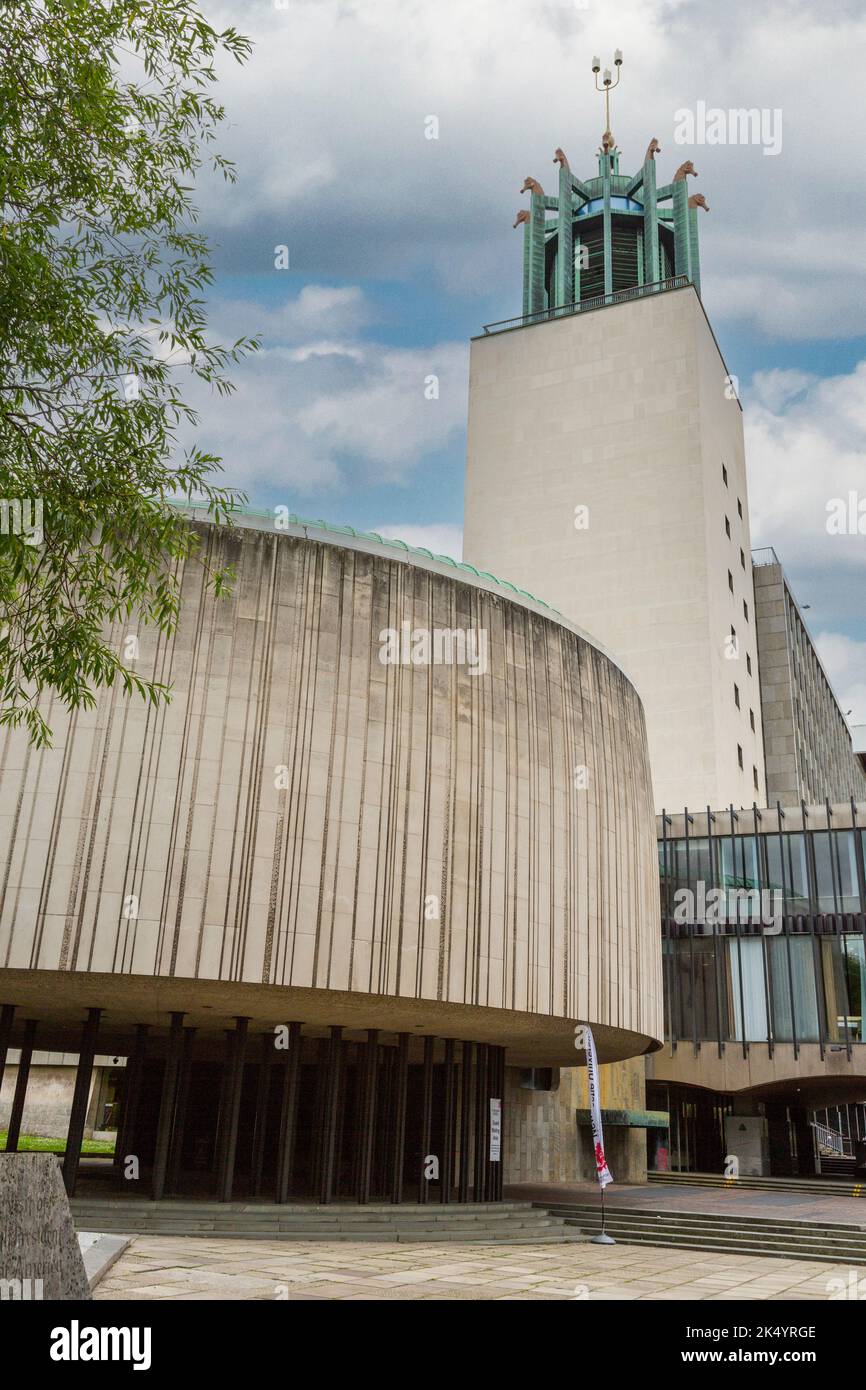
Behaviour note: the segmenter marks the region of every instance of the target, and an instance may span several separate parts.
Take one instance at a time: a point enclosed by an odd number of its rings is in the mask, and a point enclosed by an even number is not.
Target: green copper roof
[[[682,276],[701,292],[697,209],[709,209],[702,194],[690,194],[686,180],[697,173],[690,159],[680,163],[666,184],[657,180],[656,155],[662,151],[657,139],[650,140],[641,168],[633,175],[620,173],[620,152],[610,131],[606,130],[598,156],[598,175],[583,181],[573,173],[563,148],[557,147],[552,161],[560,166],[553,187],[546,178],[547,191],[537,179],[527,175],[520,193],[530,193],[530,208],[519,210],[513,227],[523,226],[523,321],[528,322],[549,311],[568,311],[573,305],[588,304],[601,308],[617,292],[660,287]]]
[[[669,1112],[614,1109],[603,1109],[601,1113],[603,1125],[611,1127],[644,1128],[668,1128],[670,1121]],[[587,1126],[591,1124],[591,1113],[589,1109],[578,1108],[576,1112],[577,1125]]]
[[[564,618],[561,613],[543,600],[529,592],[487,571],[480,570],[466,561],[458,561],[452,557],[436,553],[425,547],[412,546],[400,539],[384,537],[378,533],[361,531],[349,525],[334,524],[322,519],[305,518],[290,512],[287,518],[287,524],[308,530],[313,529],[338,536],[343,535],[366,542],[420,556],[488,581],[507,591],[521,596],[546,609],[556,618]],[[233,513],[248,517],[266,519],[273,525],[275,511],[240,505],[232,509]],[[208,502],[191,502],[178,499],[165,498],[169,504],[184,510],[208,510]]]

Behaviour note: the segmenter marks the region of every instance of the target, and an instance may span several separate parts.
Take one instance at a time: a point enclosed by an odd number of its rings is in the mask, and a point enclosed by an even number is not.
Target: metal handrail
[[[584,312],[674,289],[682,288],[691,283],[687,275],[678,275],[665,280],[636,286],[580,301],[485,325],[482,332],[486,335]]]
[[[751,549],[752,564],[756,567],[775,565],[780,564],[777,554],[772,546]]]
[[[845,1136],[816,1121],[812,1121],[811,1125],[815,1133],[815,1140],[819,1148],[823,1148],[840,1157],[853,1156],[853,1147],[850,1140],[846,1140]]]

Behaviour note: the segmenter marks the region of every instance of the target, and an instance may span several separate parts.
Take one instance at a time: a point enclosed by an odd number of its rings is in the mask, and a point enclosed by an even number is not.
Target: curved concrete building
[[[115,690],[72,718],[53,707],[54,748],[36,752],[20,733],[4,732],[0,749],[0,990],[7,1044],[22,1046],[25,1019],[38,1019],[31,1046],[78,1051],[83,1058],[69,1138],[84,1122],[86,1074],[96,1051],[130,1057],[118,1094],[122,1150],[140,1155],[157,1195],[214,1178],[221,1196],[238,1190],[399,1199],[429,1153],[440,1156],[440,1197],[500,1196],[503,1164],[492,1157],[498,1120],[487,1102],[505,1101],[506,1153],[520,1150],[518,1129],[508,1135],[509,1090],[540,1069],[575,1066],[574,1025],[591,1023],[602,1063],[637,1056],[655,1048],[662,1029],[656,848],[643,712],[637,693],[614,659],[560,614],[489,575],[374,538],[244,516],[231,530],[195,520],[207,565],[234,564],[238,576],[230,598],[213,597],[196,562],[183,569],[180,625],[168,642],[151,629],[116,630],[137,671],[172,685],[171,704],[154,709]]]

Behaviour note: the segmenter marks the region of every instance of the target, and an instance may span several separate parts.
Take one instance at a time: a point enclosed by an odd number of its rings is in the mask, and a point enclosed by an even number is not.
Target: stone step
[[[425,1213],[441,1215],[444,1219],[454,1215],[467,1218],[476,1216],[491,1219],[536,1211],[539,1205],[528,1201],[490,1204],[455,1203],[399,1204],[372,1203],[361,1205],[335,1203],[326,1205],[308,1204],[279,1204],[274,1202],[246,1203],[226,1203],[211,1201],[194,1201],[170,1198],[157,1202],[135,1197],[74,1197],[70,1205],[74,1211],[89,1210],[130,1210],[171,1211],[201,1215],[240,1213],[244,1215],[269,1214],[275,1211],[285,1215],[315,1215],[336,1219],[386,1216],[395,1219]]]
[[[296,1206],[267,1201],[258,1204],[244,1205],[229,1203],[188,1203],[167,1199],[157,1202],[135,1198],[103,1200],[96,1198],[73,1198],[71,1206],[80,1207],[90,1206],[101,1209],[127,1209],[174,1210],[182,1212],[203,1212],[210,1214],[229,1211],[246,1215],[277,1210],[291,1214],[316,1214],[353,1217],[371,1214],[406,1215],[418,1212],[436,1212],[445,1215],[484,1216],[506,1216],[535,1210],[538,1205],[528,1202],[519,1207],[501,1208],[497,1205],[489,1209],[467,1207],[465,1211],[459,1204],[443,1206],[437,1203],[425,1204],[348,1206],[341,1203],[322,1205]]]
[[[457,1218],[464,1224],[504,1225],[511,1221],[524,1219],[534,1213],[516,1213],[505,1216],[482,1217],[471,1214],[465,1217],[446,1217],[434,1212],[427,1213],[423,1207],[416,1213],[393,1217],[382,1214],[368,1214],[350,1217],[322,1213],[300,1214],[287,1213],[276,1205],[265,1213],[201,1212],[157,1212],[152,1214],[180,1220],[204,1220],[220,1222],[228,1220],[241,1220],[245,1225],[269,1224],[277,1218],[290,1219],[298,1222],[325,1223],[384,1224],[440,1223],[446,1225]],[[135,1203],[126,1208],[104,1208],[94,1205],[72,1208],[78,1217],[97,1217],[109,1215],[116,1217],[140,1217],[143,1209]]]
[[[528,1213],[504,1218],[444,1218],[440,1216],[419,1214],[397,1218],[370,1216],[355,1218],[286,1214],[276,1207],[268,1215],[233,1213],[208,1213],[148,1212],[132,1208],[110,1211],[96,1207],[72,1210],[76,1221],[80,1225],[111,1221],[116,1224],[124,1221],[187,1224],[220,1228],[227,1226],[241,1226],[247,1229],[267,1229],[277,1224],[290,1224],[301,1229],[308,1226],[326,1227],[351,1226],[361,1229],[369,1227],[384,1228],[390,1226],[410,1229],[415,1226],[440,1226],[444,1229],[456,1223],[463,1227],[484,1226],[491,1229],[505,1229],[515,1224],[538,1223],[542,1213]]]
[[[131,1230],[117,1228],[105,1233],[133,1235],[176,1236],[217,1239],[264,1239],[277,1241],[314,1242],[356,1242],[386,1243],[451,1242],[469,1244],[483,1243],[522,1244],[541,1244],[579,1241],[583,1237],[565,1228],[517,1229],[508,1233],[492,1232],[488,1229],[412,1231],[389,1227],[387,1231],[377,1231],[340,1228],[324,1230],[278,1230],[265,1232],[237,1230],[215,1231],[208,1229],[201,1230],[178,1226],[170,1228]]]
[[[313,1227],[325,1230],[339,1227],[363,1229],[412,1229],[416,1227],[448,1229],[456,1225],[466,1229],[506,1230],[516,1227],[561,1224],[562,1218],[545,1213],[529,1214],[525,1217],[515,1217],[506,1222],[461,1221],[458,1217],[450,1221],[414,1219],[403,1221],[322,1221],[313,1217],[306,1219],[290,1217],[277,1212],[268,1220],[251,1221],[239,1216],[218,1218],[168,1213],[102,1212],[74,1213],[76,1223],[81,1226],[86,1222],[111,1222],[116,1225],[125,1221],[132,1221],[144,1225],[193,1225],[215,1229],[229,1228],[264,1229],[281,1226],[300,1230]]]
[[[789,1193],[800,1195],[841,1196],[851,1196],[854,1189],[860,1189],[866,1194],[866,1183],[854,1177],[848,1181],[835,1177],[799,1179],[789,1179],[742,1176],[734,1179],[712,1174],[662,1174],[648,1173],[647,1178],[652,1184],[674,1187],[695,1187],[754,1190]]]
[[[608,1209],[606,1216],[608,1222],[619,1219],[646,1222],[695,1222],[729,1229],[736,1226],[751,1229],[795,1233],[825,1233],[831,1235],[840,1234],[866,1238],[866,1224],[829,1222],[824,1220],[812,1221],[788,1218],[756,1217],[749,1214],[705,1212],[681,1210],[661,1211],[657,1208],[618,1207]],[[577,1216],[600,1220],[599,1204],[581,1203],[538,1203],[539,1207],[557,1216],[566,1217]]]
[[[830,1240],[822,1237],[783,1235],[768,1236],[764,1233],[745,1231],[740,1233],[733,1229],[725,1231],[714,1228],[701,1228],[679,1223],[661,1223],[653,1227],[636,1224],[606,1221],[606,1230],[611,1234],[625,1238],[633,1235],[649,1238],[656,1234],[684,1240],[706,1242],[722,1242],[732,1245],[760,1246],[768,1253],[802,1252],[810,1251],[818,1258],[835,1258],[835,1252],[842,1250],[858,1253],[862,1258],[866,1258],[866,1242],[850,1241],[839,1238]],[[590,1224],[576,1218],[566,1222],[587,1234],[593,1234],[600,1230],[600,1224]]]
[[[714,1181],[685,1179],[676,1186],[718,1190],[741,1190],[770,1193],[775,1192],[799,1196],[833,1196],[850,1197],[858,1184],[841,1184],[831,1180],[819,1180],[796,1187],[782,1187],[747,1178]],[[864,1184],[858,1185],[865,1188]]]
[[[220,1232],[179,1229],[174,1230],[110,1232],[105,1234],[179,1237],[195,1239],[292,1241],[296,1242],[361,1241],[384,1244],[424,1242],[449,1242],[469,1244],[484,1243],[523,1244],[577,1242],[583,1238],[566,1230],[515,1231],[507,1238],[486,1231],[462,1232],[410,1232],[390,1230],[389,1233],[345,1230],[300,1232],[290,1231],[276,1231],[264,1234],[239,1231]]]
[[[620,1243],[759,1255],[768,1257],[866,1265],[866,1230],[855,1226],[834,1225],[828,1229],[822,1224],[744,1217],[736,1215],[649,1211],[632,1208],[618,1208],[606,1214],[605,1229]],[[598,1205],[557,1204],[547,1208],[588,1239],[602,1228]]]
[[[733,1179],[723,1173],[700,1171],[675,1171],[661,1172],[651,1169],[647,1173],[647,1182],[674,1184],[689,1181],[702,1181],[716,1183],[720,1182],[724,1183],[732,1181],[743,1182],[747,1181],[764,1183],[774,1187],[795,1186],[819,1182],[822,1188],[827,1186],[817,1174],[797,1175],[741,1174],[739,1178]]]
[[[101,1221],[104,1226],[109,1220],[114,1227],[133,1223],[144,1229],[157,1229],[194,1227],[218,1232],[225,1230],[265,1231],[272,1230],[319,1230],[356,1229],[364,1231],[415,1230],[445,1231],[456,1229],[468,1231],[485,1230],[495,1233],[515,1229],[535,1229],[559,1225],[563,1222],[555,1218],[516,1220],[505,1225],[498,1223],[464,1223],[456,1220],[450,1223],[413,1221],[404,1223],[382,1222],[303,1222],[275,1217],[272,1222],[251,1224],[239,1218],[220,1222],[202,1219],[153,1216],[149,1218],[131,1215],[107,1217],[103,1215],[84,1219],[92,1221]],[[82,1219],[76,1215],[76,1224],[83,1227]]]
[[[826,1188],[829,1184],[816,1173],[805,1176],[779,1176],[750,1174],[742,1173],[736,1177],[723,1173],[673,1172],[661,1173],[650,1171],[647,1175],[647,1182],[674,1185],[686,1183],[724,1184],[733,1183],[739,1184],[754,1183],[781,1190],[816,1185]]]
[[[840,1181],[847,1180],[853,1184],[856,1180],[854,1157],[822,1156],[820,1162],[822,1176],[826,1175],[832,1180]]]
[[[619,1245],[662,1245],[670,1250],[705,1250],[712,1254],[735,1255],[758,1255],[764,1259],[807,1259],[825,1265],[866,1265],[866,1251],[839,1247],[829,1251],[802,1250],[797,1245],[787,1244],[783,1250],[769,1250],[765,1244],[745,1243],[735,1243],[723,1237],[689,1237],[677,1232],[667,1234],[634,1230],[620,1232],[609,1228],[609,1232]]]
[[[231,1204],[164,1201],[157,1203],[118,1198],[101,1200],[80,1198],[71,1202],[76,1229],[126,1233],[294,1240],[440,1241],[529,1243],[580,1239],[579,1233],[568,1228],[561,1217],[528,1202],[492,1206],[452,1204],[444,1206],[284,1206],[276,1204]]]
[[[767,1193],[782,1192],[788,1195],[825,1197],[829,1195],[848,1197],[852,1195],[853,1185],[838,1192],[829,1193],[827,1189],[829,1184],[821,1185],[817,1183],[813,1185],[806,1185],[797,1189],[778,1189],[747,1180],[742,1180],[714,1183],[697,1182],[693,1183],[687,1181],[678,1186],[701,1190],[736,1190]]]

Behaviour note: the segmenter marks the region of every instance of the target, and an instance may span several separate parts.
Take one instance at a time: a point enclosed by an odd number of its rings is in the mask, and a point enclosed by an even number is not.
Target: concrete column
[[[157,1201],[162,1200],[165,1190],[169,1152],[174,1123],[178,1079],[183,1033],[183,1012],[172,1012],[171,1022],[163,1081],[152,1176],[152,1200]]]
[[[476,1047],[476,1059],[474,1105],[474,1130],[475,1134],[473,1202],[485,1201],[487,1163],[486,1136],[487,1078],[488,1045],[479,1043]]]
[[[72,1197],[75,1193],[87,1112],[101,1009],[90,1008],[82,1032],[82,1037],[63,1165],[63,1178],[68,1196]]]
[[[429,1183],[424,1171],[426,1158],[430,1151],[432,1136],[433,1075],[435,1040],[432,1036],[425,1036],[424,1042],[422,1086],[421,1142],[421,1152],[420,1156],[421,1168],[418,1180],[418,1196],[419,1204],[426,1204],[429,1199]]]
[[[378,1066],[378,1030],[368,1030],[367,1039],[362,1055],[362,1082],[360,1090],[358,1134],[358,1170],[357,1201],[362,1204],[369,1201],[371,1184],[375,1135],[377,1074]]]
[[[230,1079],[228,1089],[224,1155],[220,1183],[219,1200],[230,1203],[232,1196],[237,1145],[239,1113],[242,1088],[248,1026],[249,1020],[245,1017],[238,1017],[236,1021],[235,1044],[231,1061]]]
[[[453,1039],[446,1039],[445,1044],[444,1071],[444,1115],[442,1153],[440,1172],[440,1199],[443,1204],[451,1202],[455,1167],[456,1110],[457,1094],[454,1056],[455,1044]]]
[[[0,1086],[2,1084],[15,1010],[15,1005],[5,1004],[0,1009]]]
[[[149,1026],[143,1023],[136,1026],[136,1036],[132,1051],[127,1061],[120,1125],[116,1141],[114,1166],[116,1173],[122,1174],[127,1156],[135,1150],[139,1106]]]
[[[219,1175],[223,1172],[225,1159],[227,1127],[228,1101],[232,1075],[232,1061],[237,1041],[237,1035],[234,1029],[225,1030],[226,1047],[225,1056],[221,1075],[214,1149],[213,1169],[217,1177],[217,1187],[219,1187]]]
[[[274,1052],[275,1034],[269,1030],[261,1034],[261,1053],[256,1094],[256,1104],[250,1180],[250,1191],[253,1196],[260,1196],[262,1184],[271,1071],[270,1067]]]
[[[405,1148],[406,1107],[408,1064],[408,1052],[409,1034],[401,1033],[398,1037],[398,1047],[395,1068],[393,1098],[392,1192],[391,1197],[392,1202],[397,1203],[402,1202],[403,1184],[403,1171]]]
[[[293,1173],[300,1056],[301,1049],[300,1022],[289,1023],[289,1046],[283,1078],[275,1199],[279,1203],[285,1203],[288,1199]]]
[[[469,1199],[471,1145],[470,1137],[472,1106],[472,1072],[474,1044],[464,1040],[461,1050],[461,1061],[460,1138],[460,1156],[458,1200],[466,1203]]]
[[[22,1045],[10,1118],[8,1128],[5,1149],[6,1153],[17,1152],[32,1056],[37,1025],[37,1019],[28,1019],[25,1023],[25,1035]]]
[[[183,1029],[183,1041],[178,1080],[174,1122],[167,1178],[167,1191],[177,1193],[182,1174],[182,1161],[189,1093],[191,1082],[192,1059],[196,1030],[193,1026]]]
[[[340,1096],[343,1053],[342,1046],[342,1026],[332,1026],[328,1053],[323,1122],[322,1170],[320,1177],[320,1201],[325,1205],[333,1199],[336,1179],[336,1169],[339,1157],[337,1141],[338,1129],[338,1111]]]

